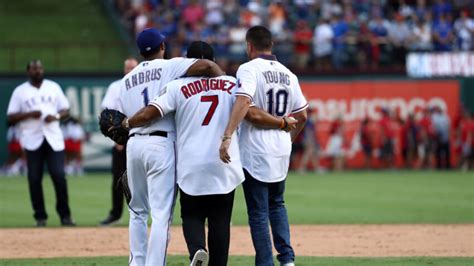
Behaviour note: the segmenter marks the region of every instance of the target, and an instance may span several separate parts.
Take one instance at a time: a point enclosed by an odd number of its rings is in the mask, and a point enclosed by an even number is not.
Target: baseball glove
[[[128,130],[124,129],[121,124],[126,117],[124,114],[119,111],[111,109],[105,109],[100,113],[99,120],[99,124],[101,132],[107,137],[111,139],[116,143],[120,145],[124,145],[128,139]]]

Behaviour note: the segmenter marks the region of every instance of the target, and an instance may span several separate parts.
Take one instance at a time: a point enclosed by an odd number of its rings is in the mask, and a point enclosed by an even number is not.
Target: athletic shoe
[[[40,220],[36,220],[36,227],[46,227],[46,219],[38,219]]]
[[[62,219],[61,220],[61,225],[63,226],[72,227],[76,226],[76,223],[71,219],[73,218],[67,217]]]
[[[295,266],[294,262],[289,262],[287,263],[281,263],[281,266]]]
[[[119,222],[120,220],[120,218],[115,217],[111,215],[108,216],[108,217],[103,220],[99,223],[99,226],[110,226],[115,224]]]
[[[192,261],[191,262],[190,266],[206,266],[208,261],[208,254],[204,249],[200,249],[195,253]]]

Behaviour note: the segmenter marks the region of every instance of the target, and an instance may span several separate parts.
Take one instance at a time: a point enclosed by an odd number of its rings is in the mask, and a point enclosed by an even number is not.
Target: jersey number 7
[[[201,102],[211,102],[211,103],[210,107],[202,123],[202,126],[207,126],[210,122],[216,109],[219,102],[219,99],[217,95],[209,95],[207,96],[202,96],[201,98]]]

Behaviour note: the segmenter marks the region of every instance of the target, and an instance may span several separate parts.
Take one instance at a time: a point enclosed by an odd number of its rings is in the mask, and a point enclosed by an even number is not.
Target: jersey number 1
[[[208,96],[202,96],[201,98],[201,102],[211,102],[210,108],[209,109],[202,123],[202,126],[206,126],[210,123],[210,119],[211,120],[219,102],[219,99],[217,95],[212,95]]]
[[[144,105],[147,106],[149,102],[148,90],[147,87],[145,87],[141,94],[143,95],[143,97]]]

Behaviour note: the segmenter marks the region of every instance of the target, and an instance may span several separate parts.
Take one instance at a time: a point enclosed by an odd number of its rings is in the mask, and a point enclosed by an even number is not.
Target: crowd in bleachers
[[[465,51],[474,49],[474,22],[473,18],[474,6],[470,0],[339,0],[296,0],[292,1],[248,0],[171,0],[167,1],[153,0],[115,0],[117,12],[121,15],[123,24],[130,32],[132,36],[147,27],[156,27],[168,37],[169,56],[180,56],[191,41],[201,39],[212,44],[217,53],[217,58],[221,64],[240,63],[245,60],[245,34],[248,27],[259,24],[265,25],[273,32],[275,43],[274,51],[279,60],[296,68],[303,69],[310,67],[321,70],[329,70],[347,68],[376,69],[382,66],[390,66],[403,67],[406,53],[410,51]]]

